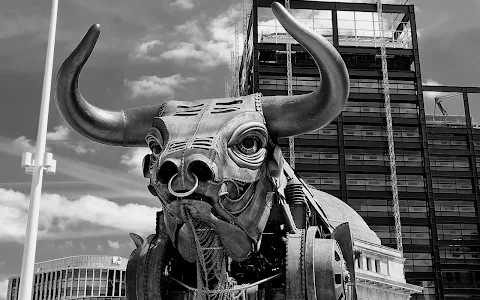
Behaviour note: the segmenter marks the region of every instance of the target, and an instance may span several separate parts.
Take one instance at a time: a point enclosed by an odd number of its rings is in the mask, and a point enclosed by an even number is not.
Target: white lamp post
[[[31,300],[33,281],[36,246],[38,229],[38,225],[43,175],[44,168],[46,168],[48,173],[55,173],[56,162],[52,157],[51,153],[45,153],[49,106],[51,86],[55,38],[57,18],[58,0],[52,0],[52,6],[45,68],[38,131],[37,136],[35,160],[33,162],[31,153],[24,153],[22,160],[22,164],[26,169],[26,173],[33,174],[32,179],[26,236],[23,255],[19,293],[19,300]]]

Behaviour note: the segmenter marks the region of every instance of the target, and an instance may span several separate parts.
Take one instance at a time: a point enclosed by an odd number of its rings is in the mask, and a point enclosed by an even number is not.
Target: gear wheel
[[[286,299],[293,300],[305,300],[305,283],[304,260],[304,253],[305,237],[306,231],[300,229],[294,234],[288,234],[287,237],[286,266]]]

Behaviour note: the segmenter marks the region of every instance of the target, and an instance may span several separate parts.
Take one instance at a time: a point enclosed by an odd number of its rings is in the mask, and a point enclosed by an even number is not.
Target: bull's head
[[[236,98],[200,100],[191,102],[168,100],[153,106],[114,111],[103,110],[92,105],[83,98],[78,87],[78,80],[81,70],[91,53],[99,35],[99,25],[92,26],[76,50],[66,60],[58,73],[56,97],[59,110],[69,125],[86,138],[109,145],[126,146],[148,146],[153,152],[144,159],[144,176],[150,179],[149,190],[160,199],[165,211],[165,222],[169,236],[184,258],[190,261],[195,260],[195,228],[206,225],[217,234],[225,251],[233,260],[243,260],[259,240],[269,215],[273,188],[272,178],[280,175],[282,161],[281,152],[275,144],[277,138],[299,135],[325,126],[341,112],[348,98],[349,82],[347,69],[338,52],[325,38],[316,35],[303,27],[278,3],[273,3],[272,9],[283,27],[312,55],[320,70],[321,84],[316,91],[305,95],[263,97],[258,94]]]

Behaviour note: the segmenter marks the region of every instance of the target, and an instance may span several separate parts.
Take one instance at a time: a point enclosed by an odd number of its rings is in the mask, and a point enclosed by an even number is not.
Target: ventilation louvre
[[[192,148],[194,148],[208,150],[212,147],[214,138],[212,137],[206,137],[204,138],[196,138],[191,145]]]
[[[175,112],[174,116],[193,116],[197,115],[202,111],[204,104],[196,104],[192,105],[178,105]]]

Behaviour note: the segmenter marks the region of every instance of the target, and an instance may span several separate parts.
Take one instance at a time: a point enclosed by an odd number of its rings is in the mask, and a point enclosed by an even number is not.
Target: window
[[[432,184],[434,193],[441,193],[464,194],[473,194],[472,185],[472,179],[447,178],[449,177],[432,177]]]
[[[428,133],[428,142],[429,146],[438,149],[454,149],[467,150],[467,144],[466,137],[458,134],[438,134]]]
[[[424,175],[397,175],[397,183],[398,189],[399,191],[410,192],[423,192],[425,189],[425,180],[423,176]]]
[[[406,258],[405,265],[404,263],[405,272],[430,272],[433,270],[432,267],[432,255],[429,253],[418,253],[414,252],[412,253],[404,253],[404,257]]]
[[[480,271],[474,270],[476,271],[442,271],[442,275],[445,287],[446,288],[452,288],[456,289],[461,288],[476,288],[480,287]],[[453,297],[449,299],[454,299]]]
[[[304,139],[315,139],[315,140],[319,139],[323,140],[327,139],[329,140],[333,139],[336,140],[338,135],[337,126],[336,124],[329,124],[321,129],[310,132],[295,138]]]
[[[343,46],[372,47],[378,47],[380,42],[379,37],[379,23],[377,14],[372,12],[352,11],[337,11],[338,21],[338,26],[339,44]],[[386,47],[391,48],[412,48],[412,43],[411,28],[409,22],[401,22],[403,16],[396,18],[390,13],[385,13],[385,20],[389,20],[385,26],[385,39]]]
[[[476,224],[437,224],[437,231],[438,239],[441,240],[456,241],[460,240],[467,241],[480,241],[479,233]]]
[[[386,199],[362,199],[348,198],[348,204],[363,217],[387,217],[391,216],[390,201]]]
[[[295,151],[296,162],[303,164],[316,165],[339,165],[338,148],[323,148],[303,147],[299,147]],[[284,156],[287,161],[289,158],[289,151],[285,149],[284,153],[286,154]]]
[[[329,173],[309,172],[299,172],[303,180],[308,184],[313,186],[318,189],[323,190],[340,190],[340,178],[338,173]]]
[[[395,248],[396,246],[395,227],[393,226],[381,225],[370,225],[369,227],[374,231],[381,240],[382,245]]]
[[[427,216],[427,204],[426,200],[404,200],[400,199],[399,202],[399,208],[402,218],[426,218]]]
[[[402,238],[403,244],[422,245],[430,245],[430,241],[431,237],[430,230],[428,227],[424,226],[402,226]]]
[[[94,269],[93,279],[92,284],[92,296],[99,296],[100,290],[100,283],[101,277],[100,279],[101,270],[99,269]]]
[[[350,92],[357,93],[383,93],[383,80],[379,79],[350,79]],[[410,81],[393,80],[389,80],[389,88],[390,94],[410,94],[414,95],[416,94],[414,82]],[[415,111],[411,111],[410,113],[416,113],[416,104],[407,104],[406,106],[402,106],[397,103],[391,103],[392,107],[392,113],[396,114],[401,113],[400,108],[409,109],[415,109]],[[379,62],[372,61],[371,66]],[[394,113],[393,108],[399,108]],[[356,57],[357,63],[358,65],[358,57]],[[408,113],[406,110],[402,113]],[[381,64],[377,67],[381,68]]]
[[[357,174],[350,173],[346,174],[347,184],[347,190],[372,191],[385,191],[390,190],[390,185],[388,181],[389,179],[389,175],[383,174]]]
[[[448,216],[469,217],[476,217],[475,210],[475,201],[465,201],[452,199],[444,201],[436,200],[435,203],[435,211],[436,216]]]
[[[443,156],[431,155],[430,158],[431,169],[439,171],[468,171],[470,170],[468,157],[464,156]]]

